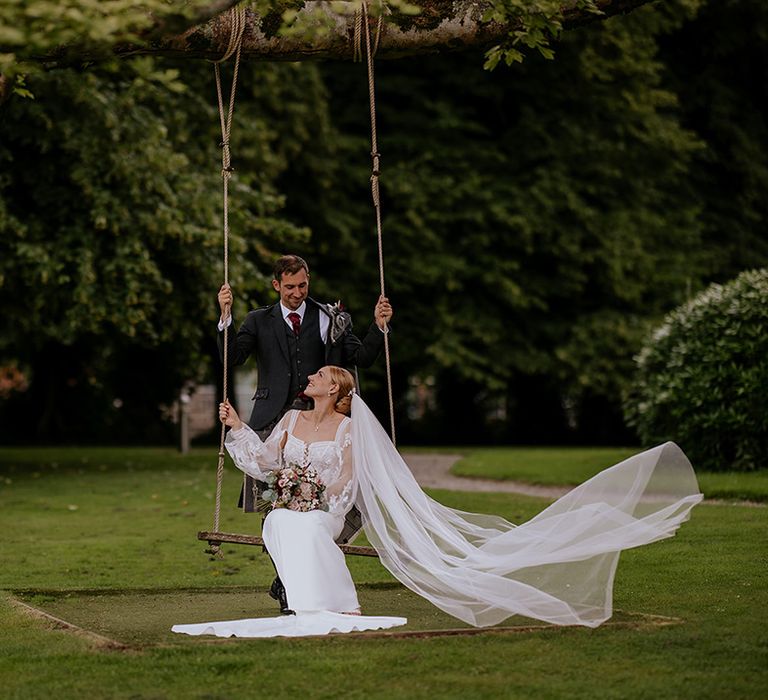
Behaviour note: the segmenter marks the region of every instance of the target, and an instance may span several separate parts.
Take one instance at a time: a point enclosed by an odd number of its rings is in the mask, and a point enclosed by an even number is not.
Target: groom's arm
[[[257,312],[250,312],[246,317],[245,321],[233,338],[234,321],[231,312],[234,299],[232,289],[228,284],[223,284],[219,291],[217,297],[221,315],[218,327],[219,333],[217,338],[220,360],[224,361],[224,331],[227,330],[227,346],[228,364],[232,366],[243,364],[251,354],[256,351],[258,343],[258,321]]]
[[[229,324],[228,329],[228,365],[233,366],[244,364],[250,355],[256,353],[258,342],[258,311],[251,311],[246,318],[237,333],[233,338],[234,323],[231,317],[227,320]],[[224,332],[221,322],[217,340],[220,358],[223,363],[224,353]]]
[[[362,368],[366,368],[372,366],[381,352],[384,346],[384,337],[385,333],[373,322],[369,327],[365,336],[361,339],[350,332],[346,334],[343,341],[344,345],[344,350],[345,364],[350,365],[355,365]]]
[[[368,331],[362,340],[348,332],[344,339],[344,353],[347,364],[362,367],[370,367],[376,360],[384,346],[384,336],[391,331],[389,323],[392,319],[393,312],[388,299],[384,296],[380,296],[373,311],[373,323],[368,327]]]

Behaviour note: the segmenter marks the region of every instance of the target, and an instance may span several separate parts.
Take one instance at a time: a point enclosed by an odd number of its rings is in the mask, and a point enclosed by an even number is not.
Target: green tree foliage
[[[513,438],[558,439],[557,419],[566,432],[562,404],[566,400],[582,425],[596,409],[603,422],[608,414],[620,425],[620,392],[649,319],[683,301],[689,289],[698,287],[702,274],[700,204],[689,183],[689,166],[704,144],[680,123],[677,97],[663,85],[664,66],[657,57],[657,37],[680,21],[641,12],[566,35],[559,46],[557,62],[531,58],[513,71],[477,72],[474,56],[380,63],[377,78],[388,286],[397,306],[397,362],[400,375],[434,375],[466,398],[448,402],[459,424],[465,424],[502,399],[513,413]],[[305,222],[313,227],[316,254],[337,281],[347,269],[344,293],[357,301],[363,288],[375,293],[377,276],[365,153],[368,149],[365,80],[362,70],[334,65],[325,71],[337,124],[348,135],[339,145],[345,166],[318,194],[288,197],[295,204],[306,201]],[[601,426],[603,439],[617,438]]]
[[[764,468],[768,460],[768,417],[765,410],[765,391],[768,386],[768,269],[746,271],[726,285],[713,284],[692,300],[671,312],[653,332],[637,358],[637,373],[626,403],[627,420],[635,427],[646,445],[673,439],[682,446],[696,467],[705,470],[748,470]]]
[[[160,26],[170,30],[182,28],[200,17],[206,17],[205,8],[212,4],[210,0],[193,0],[185,2],[169,2],[165,0],[14,0],[4,0],[0,10],[0,45],[5,53],[0,53],[0,73],[14,75],[40,69],[36,59],[53,54],[60,60],[77,62],[77,53],[84,51],[100,51],[106,57],[114,45],[120,43],[138,43],[144,39],[148,30]]]
[[[768,238],[765,224],[768,219],[768,56],[768,4],[760,0],[709,0],[676,31],[661,42],[661,56],[666,64],[667,84],[679,97],[682,123],[698,135],[706,147],[696,153],[689,175],[701,209],[702,238],[708,253],[708,279],[723,282],[746,268],[764,265],[768,259]]]
[[[180,31],[209,17],[212,7],[222,8],[222,3],[211,0],[195,0],[188,2],[160,0],[36,0],[6,0],[0,11],[0,72],[11,76],[40,69],[34,64],[42,57],[55,56],[58,60],[77,61],[77,53],[85,51],[91,56],[106,56],[116,44],[144,44],[153,34]],[[566,12],[576,10],[597,16],[602,14],[596,0],[489,0],[481,20],[510,26],[506,40],[486,52],[486,66],[493,69],[501,60],[508,65],[523,60],[522,50],[537,51],[548,59],[553,56],[552,41],[560,35]],[[282,17],[281,34],[308,40],[318,33],[328,31],[332,18],[324,15],[311,17],[298,13],[305,3],[300,0],[254,0],[246,3],[261,17],[273,16]],[[411,3],[406,0],[372,0],[368,2],[370,14],[388,17],[394,12],[400,17],[420,14],[422,2]],[[335,3],[333,9],[338,12],[352,14],[359,3]],[[440,12],[440,5],[428,8],[429,13]]]
[[[141,58],[114,70],[55,70],[34,80],[36,100],[13,99],[0,113],[2,177],[0,181],[0,304],[2,316],[0,356],[21,358],[34,376],[28,399],[39,405],[40,433],[59,438],[94,434],[87,421],[114,423],[117,433],[131,435],[130,412],[171,400],[185,379],[198,377],[205,367],[205,339],[211,339],[216,314],[215,292],[221,282],[221,189],[218,120],[210,65],[195,64],[184,72],[190,88],[177,70]],[[284,200],[272,183],[322,123],[322,109],[313,106],[321,91],[314,76],[293,66],[261,66],[243,70],[242,102],[237,111],[241,126],[233,137],[235,175],[230,187],[237,205],[231,211],[232,284],[238,288],[241,307],[257,301],[250,292],[262,288],[277,246],[296,246],[308,235],[279,216]],[[146,435],[144,420],[136,430]]]
[[[511,24],[513,28],[504,42],[489,49],[486,55],[485,67],[494,69],[502,60],[507,66],[523,61],[523,49],[536,50],[545,58],[551,59],[555,56],[551,41],[558,38],[561,33],[565,10],[571,8],[581,9],[596,16],[601,14],[598,4],[595,0],[577,0],[567,5],[560,0],[491,0],[482,21],[503,24]]]
[[[712,280],[721,280],[748,265],[768,265],[765,243],[766,104],[756,76],[765,73],[768,7],[757,0],[672,0],[566,34],[558,41],[556,62],[534,55],[511,70],[481,71],[481,54],[378,62],[377,79],[388,290],[396,307],[393,341],[396,394],[404,397],[410,378],[435,378],[434,439],[465,440],[468,432],[484,428],[486,412],[504,407],[498,434],[506,440],[624,440],[620,400],[646,329]],[[141,417],[126,419],[130,406],[155,406],[171,398],[183,380],[200,375],[211,352],[214,294],[221,280],[219,138],[210,65],[144,60],[44,72],[29,78],[36,100],[11,99],[0,112],[0,364],[16,359],[33,381],[26,395],[42,408],[41,431],[54,438],[80,430],[80,435],[101,435],[93,425],[133,426],[147,436]],[[363,66],[256,65],[242,67],[233,134],[232,280],[241,318],[245,308],[272,301],[267,276],[272,255],[289,250],[304,252],[313,264],[313,295],[345,300],[360,327],[367,322],[379,287],[370,192],[367,88]],[[68,394],[89,394],[94,410],[74,412]],[[380,366],[365,375],[366,398],[375,400]]]

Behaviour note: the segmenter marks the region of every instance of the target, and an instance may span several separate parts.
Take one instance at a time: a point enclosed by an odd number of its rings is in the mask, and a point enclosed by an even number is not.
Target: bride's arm
[[[266,440],[262,441],[250,427],[243,422],[239,428],[234,428],[229,431],[225,439],[225,445],[236,466],[245,473],[259,480],[264,480],[267,472],[277,470],[280,464],[280,454],[285,433],[289,420],[290,412],[280,420]]]
[[[350,509],[354,502],[355,496],[355,484],[351,444],[351,423],[348,422],[346,428],[340,438],[339,448],[341,452],[341,468],[339,476],[334,482],[326,486],[325,497],[329,507],[329,512],[343,515]]]

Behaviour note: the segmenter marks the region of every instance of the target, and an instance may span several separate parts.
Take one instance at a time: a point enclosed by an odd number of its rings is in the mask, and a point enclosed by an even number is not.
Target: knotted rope
[[[363,58],[363,52],[362,43],[364,19],[366,24],[367,32],[370,32],[370,27],[368,21],[367,3],[362,3],[360,7],[355,11],[354,19],[353,50],[353,62],[362,62]],[[376,55],[378,49],[383,23],[383,14],[380,14],[377,20],[376,32],[372,52],[372,56]]]
[[[367,62],[371,132],[371,154],[372,160],[371,191],[376,220],[378,251],[378,260],[381,296],[385,296],[385,284],[380,192],[379,186],[380,164],[381,157],[378,149],[376,119],[375,87],[373,58],[378,47],[382,28],[382,14],[377,19],[375,42],[372,42],[367,3],[363,2],[360,9],[356,12],[354,34],[354,61],[360,61],[362,56],[361,35],[365,36],[365,50]],[[384,344],[388,397],[392,442],[396,445],[396,439],[389,337],[388,329],[385,328]]]
[[[230,33],[228,47],[224,55],[214,62],[214,67],[218,107],[222,137],[220,145],[222,152],[221,174],[223,186],[223,268],[224,284],[229,285],[229,228],[228,207],[229,203],[228,186],[234,170],[231,164],[230,136],[235,103],[236,87],[238,76],[246,14],[244,6],[236,6],[229,10]],[[225,445],[226,427],[222,422],[218,456],[213,530],[218,533],[220,524],[221,497],[225,457]],[[224,310],[225,327],[223,333],[223,402],[228,401],[228,361],[229,325],[227,321],[232,312],[228,305]],[[225,110],[221,80],[220,64],[230,59],[234,53],[235,59],[234,68],[228,103]],[[221,556],[220,545],[212,543],[210,551],[213,555]]]

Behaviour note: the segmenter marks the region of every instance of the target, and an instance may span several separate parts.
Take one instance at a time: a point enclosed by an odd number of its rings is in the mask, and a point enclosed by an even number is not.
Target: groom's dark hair
[[[274,272],[274,279],[280,283],[283,273],[296,274],[303,268],[309,275],[309,270],[308,265],[304,259],[296,255],[286,255],[279,258],[275,261],[273,272]]]

